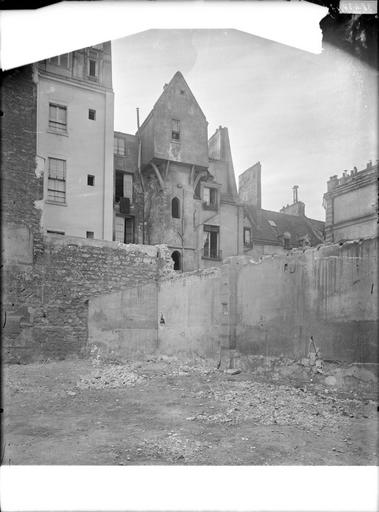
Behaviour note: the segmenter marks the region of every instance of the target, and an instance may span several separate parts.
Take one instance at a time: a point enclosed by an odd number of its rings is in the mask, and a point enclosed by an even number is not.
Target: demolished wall
[[[85,355],[87,351],[88,321],[88,301],[90,297],[128,287],[134,287],[139,284],[155,282],[160,276],[171,272],[172,261],[164,246],[149,246],[127,245],[96,240],[90,240],[74,237],[61,237],[57,235],[45,239],[44,252],[37,257],[34,263],[29,265],[9,264],[3,268],[3,351],[5,360],[25,362],[34,360],[55,359],[75,355]]]
[[[303,252],[293,251],[286,256],[267,258],[259,264],[250,263],[242,268],[238,276],[238,312],[237,347],[243,353],[298,358],[307,356],[310,336],[313,336],[317,346],[321,349],[322,357],[326,359],[354,362],[377,362],[377,239],[366,239],[341,245],[321,246],[317,249],[309,249]]]
[[[161,279],[154,291],[145,286],[103,298],[90,299],[90,311],[97,312],[97,321],[89,317],[89,344],[96,344],[107,336],[108,348],[116,355],[135,355],[135,339],[149,351],[175,355],[218,357],[227,349],[232,358],[234,353],[284,357],[298,359],[308,356],[310,335],[314,339],[324,359],[366,363],[377,361],[377,239],[369,239],[338,245],[326,246],[267,257],[257,262],[245,257],[231,257],[219,268],[178,275],[173,278]],[[150,339],[145,339],[142,329],[135,335],[133,322],[129,320],[123,304],[133,303],[133,315],[138,315],[139,325],[148,325]],[[113,317],[124,317],[122,332],[113,329],[108,320]],[[133,295],[141,298],[138,304]]]

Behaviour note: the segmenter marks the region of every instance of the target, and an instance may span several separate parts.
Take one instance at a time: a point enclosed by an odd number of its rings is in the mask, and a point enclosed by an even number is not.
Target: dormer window
[[[172,119],[172,140],[177,141],[181,140],[180,139],[180,121],[175,119]]]

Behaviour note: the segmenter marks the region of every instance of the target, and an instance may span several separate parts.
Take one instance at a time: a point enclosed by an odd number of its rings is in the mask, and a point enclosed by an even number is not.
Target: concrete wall
[[[88,322],[89,330],[89,344],[99,349],[104,354],[117,354],[117,357],[126,358],[152,353],[156,350],[158,344],[157,333],[157,320],[158,316],[157,309],[157,282],[114,293],[91,298],[89,302]]]
[[[168,279],[163,279],[158,283],[152,283],[89,299],[89,345],[100,349],[103,354],[112,354],[121,359],[156,352],[172,355],[196,356],[215,356],[219,354],[220,338],[223,327],[221,322],[222,308],[220,301],[221,280],[222,272],[216,268],[207,271],[177,275]]]
[[[238,278],[238,304],[237,309],[239,313],[237,336],[237,345],[240,352],[268,355],[285,355],[289,357],[300,357],[306,355],[311,334],[322,352],[324,358],[349,361],[368,362],[377,362],[377,239],[370,239],[362,242],[347,243],[342,246],[325,246],[318,249],[313,249],[265,259],[260,264],[250,263],[242,268]]]
[[[310,335],[321,350],[323,358],[353,362],[377,362],[377,239],[369,239],[362,242],[346,243],[342,246],[329,246],[267,257],[259,261],[254,261],[244,256],[230,258],[220,267],[176,276],[172,278],[160,280],[157,290],[150,285],[90,301],[90,330],[92,343],[97,344],[105,340],[107,351],[112,350],[122,356],[136,354],[138,347],[148,351],[155,350],[161,353],[190,356],[197,355],[216,357],[222,349],[236,350],[243,354],[253,354],[300,359],[308,354]]]
[[[216,356],[219,350],[221,329],[221,305],[220,301],[221,271],[214,269],[200,273],[184,276],[180,278],[160,281],[158,291],[158,311],[159,319],[163,314],[164,324],[158,323],[158,350],[166,354],[177,354],[211,356]]]

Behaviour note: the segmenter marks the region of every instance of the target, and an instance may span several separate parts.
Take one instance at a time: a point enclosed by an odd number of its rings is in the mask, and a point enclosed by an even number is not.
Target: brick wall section
[[[55,359],[75,355],[86,356],[87,340],[88,299],[94,296],[151,282],[172,272],[172,261],[165,246],[149,246],[127,245],[110,242],[58,236],[46,240],[45,250],[29,269],[22,270],[18,267],[7,267],[4,278],[4,286],[7,291],[4,307],[7,313],[7,320],[3,335],[3,343],[5,360],[26,362],[33,360]]]
[[[1,109],[3,113],[1,120],[1,156],[2,222],[19,223],[25,225],[30,229],[34,239],[34,255],[41,253],[43,249],[40,228],[40,217],[41,211],[35,207],[34,202],[43,198],[43,178],[36,175],[36,110],[37,104],[36,85],[33,79],[33,65],[28,65],[6,72],[2,73],[1,98]]]

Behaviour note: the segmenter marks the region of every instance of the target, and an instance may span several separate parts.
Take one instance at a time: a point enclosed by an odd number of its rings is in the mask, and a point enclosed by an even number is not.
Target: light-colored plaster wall
[[[164,324],[159,323],[158,332],[158,349],[167,354],[179,354],[209,356],[215,356],[219,350],[221,327],[221,307],[220,300],[221,272],[213,269],[204,273],[185,275],[178,279],[167,280],[159,283],[158,300],[158,311],[159,319],[163,314]]]
[[[103,352],[110,355],[115,354],[119,357],[126,358],[154,352],[157,347],[157,283],[153,283],[93,298],[89,302],[88,322],[89,327],[88,338],[90,344],[95,346]]]
[[[353,190],[340,195],[334,198],[334,223],[343,222],[375,213],[377,204],[377,187],[375,183],[370,184],[370,185]],[[361,232],[361,237],[373,236],[374,233]]]
[[[113,204],[113,93],[109,91],[105,92],[58,81],[43,75],[38,82],[37,155],[45,159],[44,200],[42,219],[42,226],[44,230],[64,231],[66,235],[85,237],[87,231],[94,231],[94,238],[112,240]],[[48,157],[66,160],[66,206],[50,204],[47,200]],[[60,104],[67,107],[67,134],[58,134],[49,130],[49,102]],[[95,175],[95,186],[87,186],[87,174]],[[96,121],[88,119],[89,108],[96,110]]]
[[[217,357],[222,347],[248,354],[288,357],[298,359],[308,355],[310,335],[312,336],[324,359],[339,360],[351,362],[377,362],[378,310],[377,287],[377,239],[368,239],[363,241],[290,252],[286,254],[266,257],[259,261],[243,256],[230,258],[219,267],[159,280],[156,297],[157,305],[154,310],[154,290],[148,285],[138,291],[130,289],[109,297],[96,299],[97,309],[96,331],[98,339],[105,339],[109,347],[123,354],[136,352],[137,344],[149,351],[154,347],[161,353],[190,356],[197,355]],[[136,331],[135,324],[144,325],[144,318],[148,329]],[[119,345],[131,343],[129,348]],[[154,338],[154,327],[158,333]],[[131,311],[128,321],[129,307]]]
[[[241,352],[266,355],[282,355],[298,358],[307,355],[310,336],[313,336],[316,343],[321,349],[324,358],[360,362],[375,362],[377,357],[377,239],[370,239],[360,242],[347,243],[342,246],[324,246],[319,249],[310,249],[303,252],[291,252],[285,255],[266,258],[259,263],[249,263],[241,269],[238,278],[238,300],[237,311],[240,316],[237,323],[237,346]]]

